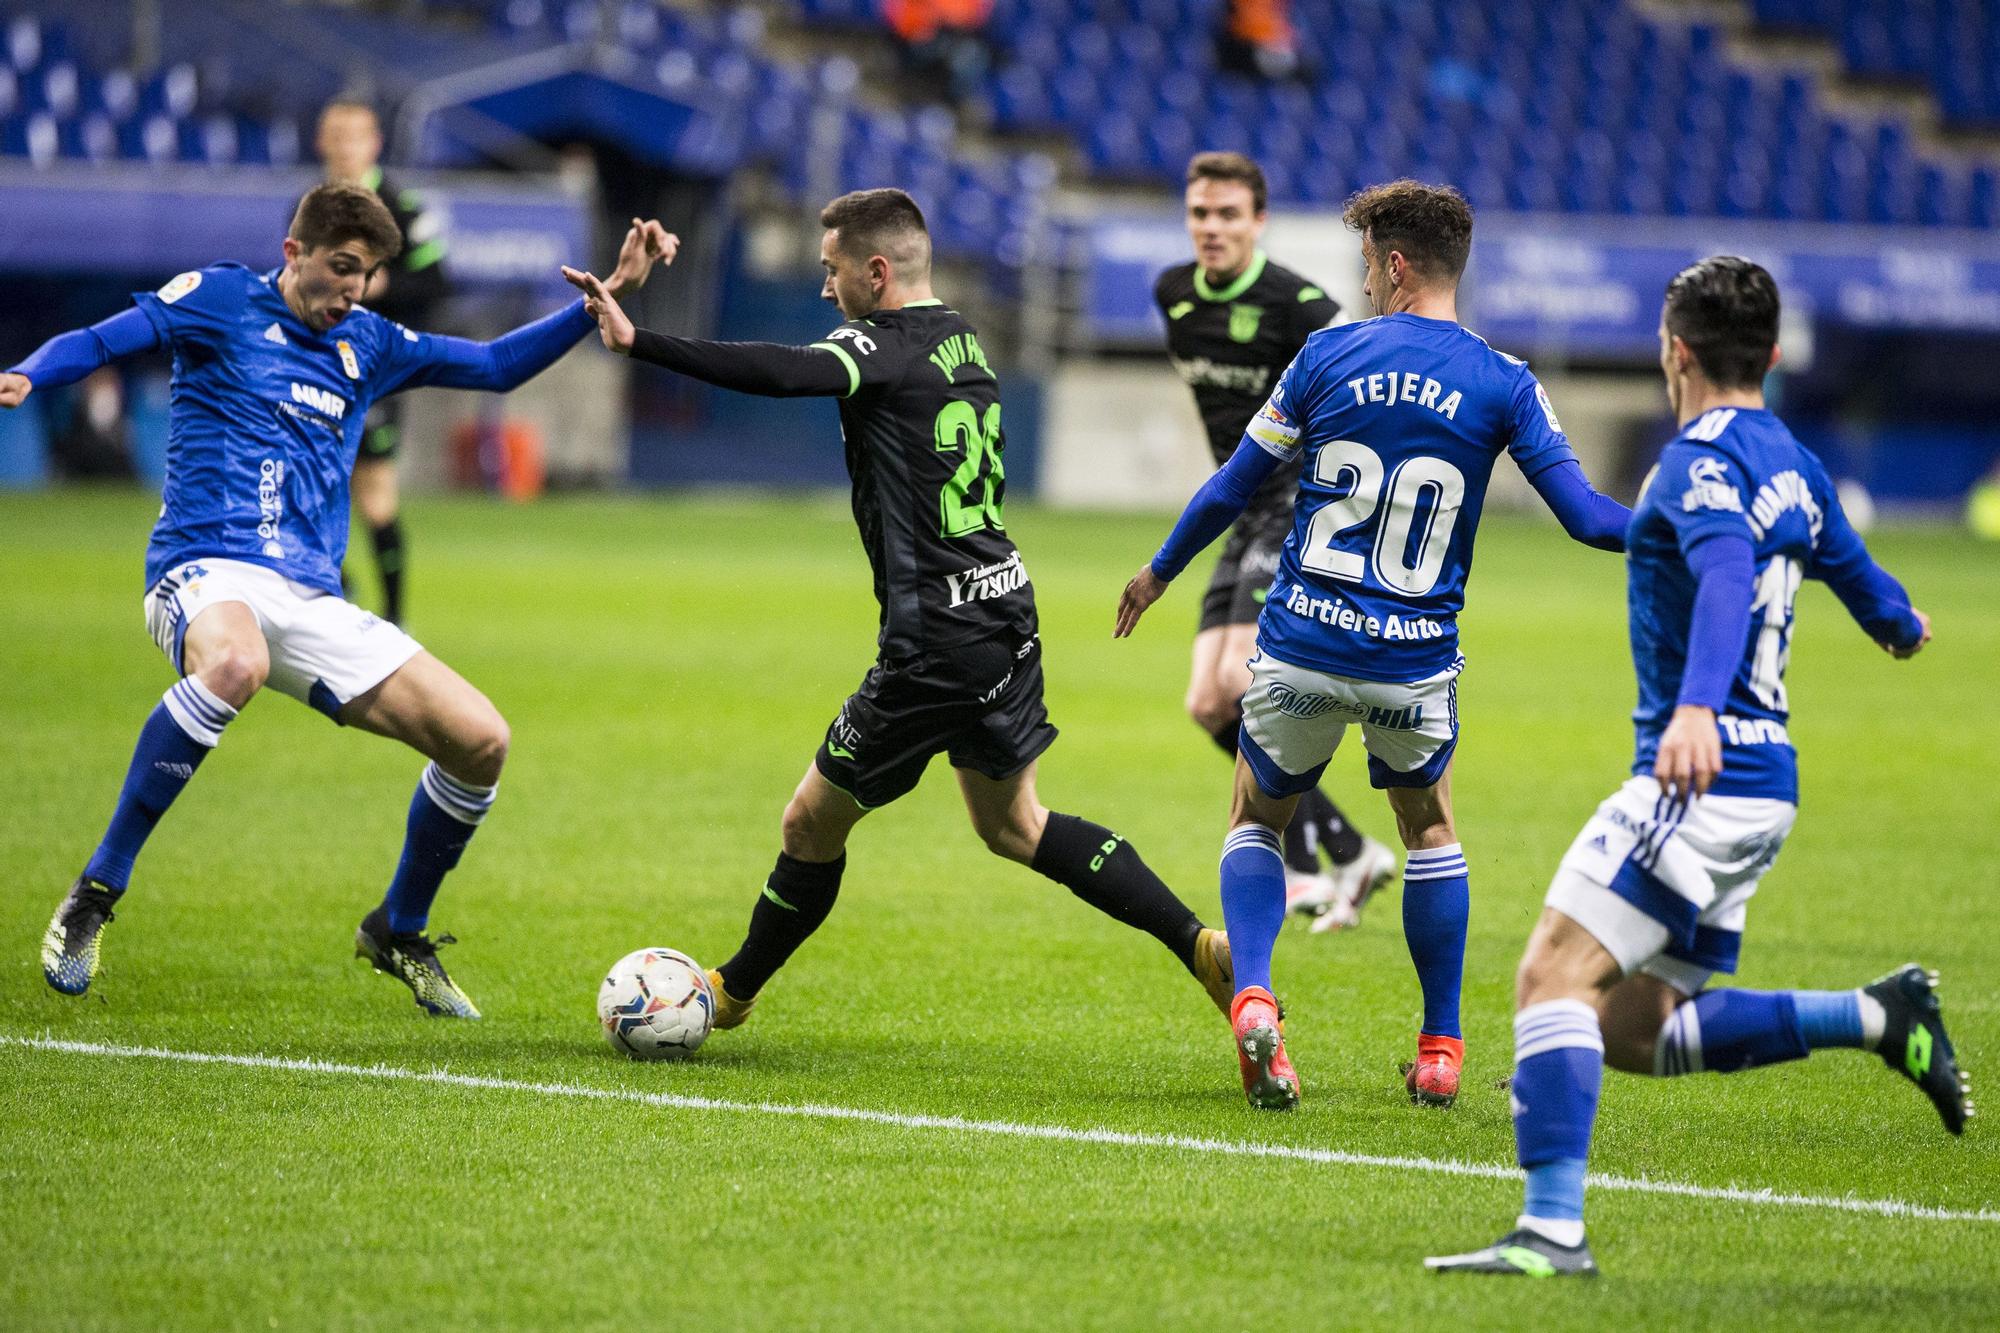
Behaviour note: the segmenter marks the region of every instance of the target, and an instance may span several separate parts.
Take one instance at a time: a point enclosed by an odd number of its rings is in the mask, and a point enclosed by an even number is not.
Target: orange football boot
[[[1418,1059],[1404,1067],[1406,1089],[1413,1103],[1447,1108],[1453,1104],[1459,1089],[1464,1052],[1463,1039],[1419,1033]]]
[[[1285,1050],[1277,1003],[1270,992],[1260,987],[1249,987],[1237,994],[1231,1004],[1230,1015],[1244,1088],[1251,1107],[1266,1110],[1293,1110],[1299,1104],[1301,1084]]]

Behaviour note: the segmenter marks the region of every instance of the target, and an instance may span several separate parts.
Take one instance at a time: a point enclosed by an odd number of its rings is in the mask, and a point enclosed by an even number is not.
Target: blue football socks
[[[1461,1038],[1459,1008],[1469,909],[1469,871],[1459,843],[1408,852],[1402,908],[1406,943],[1418,975],[1424,1002],[1423,1034]]]
[[[1702,1072],[1728,1073],[1805,1058],[1814,1048],[1872,1048],[1864,1018],[1864,997],[1860,992],[1719,990],[1708,991],[1680,1005],[1664,1024],[1655,1047],[1654,1074],[1663,1077]],[[1873,1033],[1879,1039],[1881,1022],[1878,1014]]]
[[[122,893],[128,886],[137,856],[158,823],[238,712],[191,676],[179,681],[167,691],[142,728],[128,772],[105,835],[84,870],[84,877],[115,893]]]
[[[475,786],[452,778],[433,762],[425,769],[410,803],[403,854],[384,901],[391,931],[403,935],[424,930],[433,901],[446,874],[456,866],[465,848],[494,801],[497,788]]]
[[[1252,987],[1271,990],[1271,954],[1285,914],[1285,871],[1277,832],[1263,825],[1245,824],[1231,831],[1224,844],[1220,870],[1222,908],[1232,956],[1236,992]]]
[[[1602,1078],[1603,1042],[1595,1009],[1577,1000],[1563,999],[1528,1005],[1514,1017],[1516,1067],[1512,1082],[1512,1104],[1518,1159],[1528,1176],[1521,1223],[1564,1245],[1581,1243],[1585,1171]]]

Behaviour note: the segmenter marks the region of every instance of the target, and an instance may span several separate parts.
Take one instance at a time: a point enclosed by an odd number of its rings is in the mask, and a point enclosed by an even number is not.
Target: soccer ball
[[[597,1004],[598,1016],[612,1047],[638,1060],[683,1059],[699,1047],[710,1032],[714,1003],[706,972],[691,957],[670,948],[657,947],[638,950],[615,962],[600,987]]]

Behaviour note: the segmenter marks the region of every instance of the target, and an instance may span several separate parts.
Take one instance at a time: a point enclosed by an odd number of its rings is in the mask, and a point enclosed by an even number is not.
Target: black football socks
[[[772,872],[754,906],[747,937],[735,955],[718,969],[728,995],[739,1000],[751,1000],[805,940],[819,928],[834,906],[845,864],[845,854],[830,862],[807,862],[780,852]]]
[[[1153,935],[1193,972],[1195,943],[1203,927],[1199,919],[1145,863],[1129,843],[1111,830],[1074,816],[1051,811],[1030,868],[1070,889],[1080,899],[1120,922]]]
[[[405,564],[404,532],[400,519],[391,519],[388,523],[370,528],[370,536],[384,591],[384,618],[400,626],[403,618],[403,584]]]

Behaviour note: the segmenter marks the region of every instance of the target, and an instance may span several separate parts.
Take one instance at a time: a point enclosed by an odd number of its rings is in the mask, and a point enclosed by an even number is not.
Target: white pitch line
[[[905,1113],[814,1103],[745,1102],[679,1094],[498,1078],[382,1065],[364,1066],[313,1060],[116,1045],[0,1034],[0,1046],[79,1055],[142,1059],[431,1084],[680,1109],[783,1116],[1081,1144],[1162,1149],[1221,1156],[1277,1159],[1327,1165],[1390,1169],[1486,1179],[1519,1180],[1519,1170],[1502,1165],[1174,1135]],[[1799,1194],[1736,1186],[1715,1187],[1673,1181],[1592,1173],[1587,1179],[1591,1188],[1763,1206],[1820,1209],[1887,1217],[1949,1222],[2000,1223],[2000,1211],[1949,1209],[1899,1200]]]

